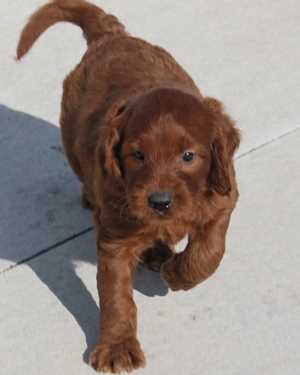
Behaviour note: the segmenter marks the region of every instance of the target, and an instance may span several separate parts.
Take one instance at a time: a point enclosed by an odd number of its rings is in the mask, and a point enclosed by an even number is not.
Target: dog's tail
[[[84,36],[88,44],[108,34],[125,33],[125,28],[118,20],[116,17],[107,14],[101,9],[95,5],[83,0],[53,0],[53,1],[43,6],[32,15],[22,31],[17,48],[17,60],[21,59],[30,49],[39,36],[51,26],[56,23],[64,21],[73,23],[79,26],[83,31]]]

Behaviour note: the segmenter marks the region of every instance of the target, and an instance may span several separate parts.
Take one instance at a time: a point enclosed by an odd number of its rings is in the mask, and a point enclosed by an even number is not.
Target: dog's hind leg
[[[159,241],[155,241],[154,246],[150,248],[148,248],[143,252],[142,257],[141,259],[144,266],[152,271],[159,272],[162,264],[164,263],[174,255],[174,253],[172,249],[166,244],[161,241],[157,240]]]
[[[82,185],[81,190],[81,204],[83,208],[93,210],[94,208],[94,204],[85,186],[86,185]]]

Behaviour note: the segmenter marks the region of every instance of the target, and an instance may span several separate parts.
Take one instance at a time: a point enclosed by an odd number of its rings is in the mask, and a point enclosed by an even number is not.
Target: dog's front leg
[[[192,288],[212,275],[217,268],[224,254],[225,248],[225,238],[230,218],[230,214],[224,214],[205,225],[202,230],[192,235],[188,245],[184,252],[177,254],[163,265],[161,271],[162,276],[172,290],[187,290]]]
[[[137,339],[137,328],[136,307],[133,298],[133,280],[135,268],[137,264],[137,260],[133,253],[133,249],[125,245],[125,241],[117,243],[103,243],[100,238],[98,242],[98,266],[97,281],[100,300],[101,315],[100,324],[100,334],[99,341],[94,351],[90,357],[90,361],[93,367],[98,371],[110,372],[117,373],[123,371],[128,371],[145,366],[145,360],[143,352]]]

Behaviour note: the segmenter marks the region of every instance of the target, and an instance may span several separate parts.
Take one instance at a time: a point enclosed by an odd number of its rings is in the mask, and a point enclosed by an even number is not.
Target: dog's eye
[[[182,156],[182,159],[183,161],[188,163],[191,162],[195,159],[195,153],[190,151],[186,151]]]
[[[138,150],[137,150],[133,152],[132,155],[134,158],[140,161],[144,161],[144,159],[145,157],[143,152]]]

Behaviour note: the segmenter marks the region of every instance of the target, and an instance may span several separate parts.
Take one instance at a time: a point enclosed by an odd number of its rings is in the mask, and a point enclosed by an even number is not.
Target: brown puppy
[[[223,256],[225,248],[225,237],[231,213],[235,206],[238,196],[233,165],[233,155],[239,144],[239,134],[229,116],[225,114],[221,103],[211,98],[204,98],[190,77],[165,50],[129,35],[116,17],[106,14],[99,8],[82,0],[58,0],[45,5],[32,16],[22,33],[17,51],[17,59],[22,58],[42,32],[56,22],[69,21],[81,27],[87,41],[88,49],[79,65],[69,75],[64,82],[61,119],[62,136],[66,154],[74,171],[82,182],[82,198],[84,203],[93,207],[97,233],[98,263],[98,286],[101,310],[101,332],[99,342],[90,358],[91,364],[99,371],[119,372],[125,370],[129,371],[144,365],[145,359],[137,338],[136,307],[133,300],[132,283],[136,266],[141,259],[160,267],[161,275],[172,290],[188,290],[209,277],[217,268]],[[187,247],[180,255],[173,253],[175,244],[187,234],[190,238]]]

